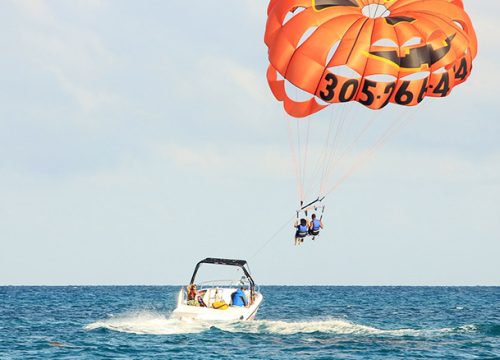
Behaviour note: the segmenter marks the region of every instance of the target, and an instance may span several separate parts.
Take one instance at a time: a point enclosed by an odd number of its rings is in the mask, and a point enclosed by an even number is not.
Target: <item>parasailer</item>
[[[315,237],[319,235],[321,230],[323,229],[324,225],[322,221],[322,218],[318,219],[317,220],[316,214],[312,214],[310,223],[309,228],[309,235],[311,235],[314,237],[311,239],[315,240]]]
[[[295,245],[299,245],[303,243],[304,239],[309,233],[309,223],[306,218],[301,218],[299,222],[299,220],[295,222],[294,228],[296,228],[295,239]]]
[[[393,104],[406,107],[419,105],[426,97],[442,98],[448,96],[454,87],[466,81],[471,72],[473,60],[477,53],[477,40],[471,20],[465,11],[462,0],[270,0],[268,7],[268,16],[265,34],[265,42],[268,48],[269,67],[267,73],[268,84],[275,98],[282,103],[286,113],[294,118],[304,118],[296,121],[298,139],[295,143],[298,149],[295,154],[299,202],[304,203],[307,196],[304,181],[307,175],[310,116],[333,104],[358,103],[371,110],[378,110]],[[324,155],[318,157],[318,176],[310,176],[315,180],[319,179],[319,190],[314,197],[321,200],[336,187],[327,184],[336,168],[332,163],[347,158],[346,153],[351,149],[350,145],[339,150],[337,136],[352,119],[341,112],[337,117],[338,124],[328,126]],[[311,222],[311,235],[319,231],[318,219],[313,218]],[[373,148],[374,152],[391,132],[384,132]],[[297,221],[296,243],[302,240],[300,229],[302,221]],[[306,132],[299,129],[303,121],[308,124]],[[351,174],[350,169],[346,176],[340,177],[340,182]],[[306,142],[301,139],[305,132],[307,136]],[[305,211],[301,204],[299,211]]]
[[[296,229],[295,238],[295,245],[299,245],[303,243],[304,239],[309,236],[312,236],[312,240],[315,240],[316,236],[318,236],[324,225],[322,220],[325,206],[320,204],[324,198],[319,198],[304,206],[301,203],[301,209],[296,212],[297,218],[294,227]],[[311,220],[307,220],[308,214],[312,211],[316,212],[311,214]],[[316,213],[321,214],[318,220]],[[302,214],[304,217],[300,218]]]

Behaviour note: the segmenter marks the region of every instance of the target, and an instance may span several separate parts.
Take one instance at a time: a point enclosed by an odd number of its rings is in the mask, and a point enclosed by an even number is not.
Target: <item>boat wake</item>
[[[163,314],[147,311],[129,313],[94,322],[85,326],[84,330],[91,330],[104,329],[121,332],[139,334],[171,335],[180,334],[193,334],[205,332],[214,329],[227,332],[236,333],[267,334],[285,335],[318,333],[335,334],[373,335],[396,336],[435,336],[441,334],[472,332],[477,332],[477,327],[473,325],[467,325],[456,328],[426,329],[382,329],[354,323],[343,319],[332,319],[296,322],[265,320],[258,320],[242,322],[209,322],[172,319]]]
[[[195,321],[188,321],[171,319],[164,314],[148,311],[140,311],[116,316],[112,316],[107,319],[94,322],[85,326],[85,330],[105,329],[122,332],[138,334],[152,334],[165,335],[198,333],[206,331],[210,329],[210,325],[206,323]]]

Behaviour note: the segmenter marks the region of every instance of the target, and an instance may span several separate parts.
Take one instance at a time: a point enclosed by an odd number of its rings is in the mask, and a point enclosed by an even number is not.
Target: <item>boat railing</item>
[[[214,289],[231,287],[238,288],[242,286],[248,287],[249,293],[249,297],[250,303],[253,303],[254,299],[253,297],[255,293],[260,291],[259,286],[255,284],[252,290],[250,282],[246,279],[225,279],[223,280],[209,280],[197,283],[197,287],[198,285],[197,292],[202,293],[209,291],[210,289]],[[182,287],[179,294],[178,303],[187,304],[187,291],[186,287]]]
[[[240,280],[229,279],[231,280],[211,280],[198,283],[198,290],[201,290],[209,288],[223,287],[232,286],[236,287],[241,286],[249,286],[249,282],[243,282]]]

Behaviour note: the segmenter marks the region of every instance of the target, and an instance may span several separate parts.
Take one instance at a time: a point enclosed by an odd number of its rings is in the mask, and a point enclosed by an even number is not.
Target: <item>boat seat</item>
[[[217,300],[222,300],[229,305],[231,304],[231,295],[235,290],[236,292],[236,288],[209,288],[206,292],[203,297],[203,300],[208,307],[212,307],[210,306]]]

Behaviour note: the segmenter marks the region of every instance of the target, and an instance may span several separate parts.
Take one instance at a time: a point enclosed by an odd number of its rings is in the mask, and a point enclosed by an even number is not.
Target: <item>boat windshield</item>
[[[199,290],[210,288],[234,288],[243,286],[248,288],[251,286],[249,281],[246,277],[242,276],[239,280],[235,279],[227,280],[210,280],[199,282],[197,280],[196,284]]]

